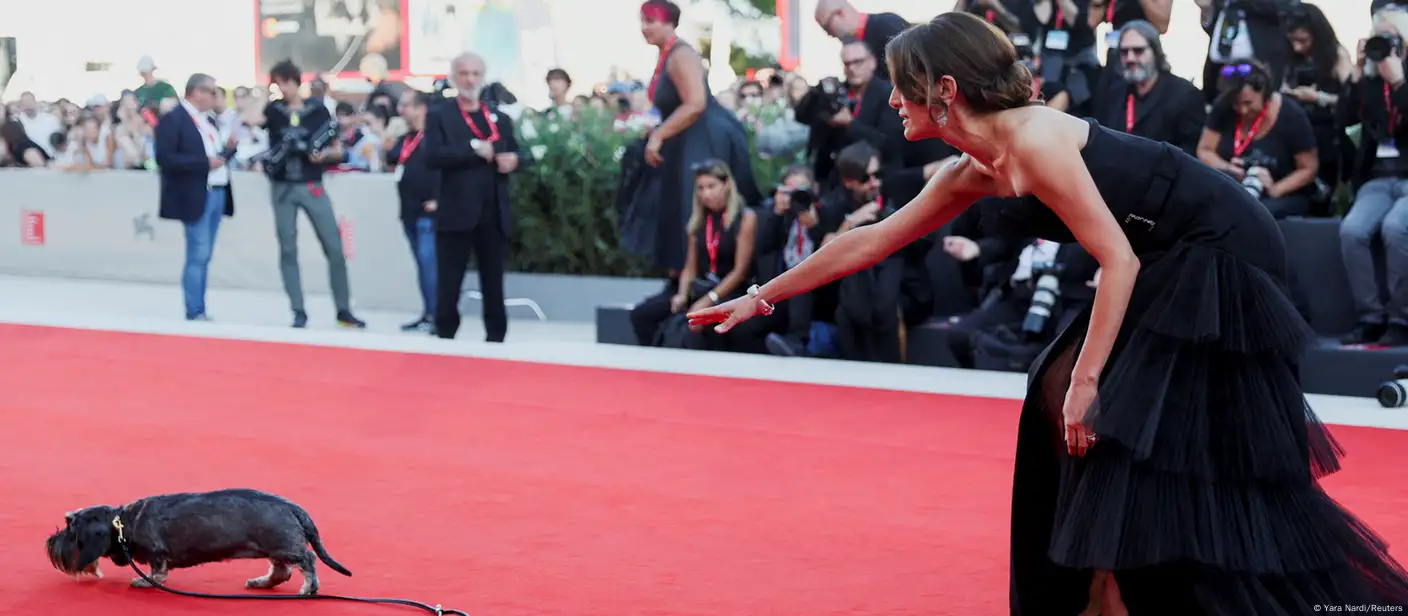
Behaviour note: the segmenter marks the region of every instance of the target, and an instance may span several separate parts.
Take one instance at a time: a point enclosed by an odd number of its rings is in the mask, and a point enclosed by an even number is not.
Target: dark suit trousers
[[[459,307],[463,282],[472,256],[477,266],[479,281],[479,289],[483,296],[483,316],[487,342],[504,342],[507,326],[504,284],[507,242],[501,229],[498,207],[494,204],[484,208],[475,228],[468,231],[436,230],[437,288],[437,302],[435,320],[438,337],[445,339],[454,339],[461,323]]]

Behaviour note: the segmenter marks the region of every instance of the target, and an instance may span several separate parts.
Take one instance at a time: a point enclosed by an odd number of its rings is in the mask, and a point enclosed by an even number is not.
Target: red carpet
[[[76,582],[49,568],[41,543],[70,509],[164,492],[252,486],[286,495],[310,509],[332,554],[356,574],[347,579],[321,565],[324,593],[400,597],[461,608],[475,615],[928,615],[1005,613],[1009,491],[1016,402],[263,343],[0,326],[0,564],[0,613],[50,616],[234,614],[307,615],[413,613],[404,608],[327,603],[235,602],[185,598],[127,588],[131,573],[104,561],[105,580]],[[1407,432],[1344,428],[1335,430],[1350,450],[1347,470],[1329,482],[1330,490],[1398,546],[1408,543]],[[173,572],[172,587],[205,592],[243,592],[242,580],[265,573],[265,562],[241,561]]]

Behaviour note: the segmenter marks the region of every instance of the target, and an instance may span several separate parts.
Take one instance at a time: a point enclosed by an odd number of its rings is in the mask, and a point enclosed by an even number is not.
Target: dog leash
[[[178,590],[167,587],[151,578],[138,567],[130,552],[124,532],[125,528],[119,517],[115,517],[112,524],[116,531],[119,545],[132,570],[143,580],[155,588],[174,595],[196,598],[244,600],[325,600],[413,607],[438,616],[469,616],[467,612],[445,608],[440,605],[432,606],[412,600],[384,598],[367,598],[317,594],[306,595],[273,594],[267,595],[245,594],[222,594],[198,593]]]

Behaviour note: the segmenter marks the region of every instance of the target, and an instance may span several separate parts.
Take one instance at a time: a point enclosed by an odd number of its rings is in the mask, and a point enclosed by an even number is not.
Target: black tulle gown
[[[1338,469],[1339,448],[1306,403],[1298,379],[1298,361],[1315,336],[1288,297],[1286,250],[1280,230],[1265,208],[1233,181],[1171,146],[1101,128],[1094,121],[1082,155],[1097,186],[1143,264],[1123,326],[1101,380],[1091,423],[1102,439],[1080,460],[1065,453],[1060,409],[1089,321],[1089,312],[1071,324],[1033,365],[1019,427],[1012,505],[1011,614],[1075,616],[1087,605],[1092,570],[1112,570],[1131,615],[1314,615],[1316,605],[1408,604],[1408,575],[1374,533],[1320,490],[1317,479]],[[1033,198],[984,201],[983,220],[988,232],[1076,241],[1053,212]]]

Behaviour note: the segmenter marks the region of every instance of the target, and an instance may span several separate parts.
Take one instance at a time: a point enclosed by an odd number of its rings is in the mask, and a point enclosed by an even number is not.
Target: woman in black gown
[[[645,163],[658,168],[661,175],[653,258],[656,265],[677,273],[685,264],[687,239],[683,231],[692,208],[694,188],[693,166],[710,159],[721,160],[730,167],[738,191],[749,206],[760,204],[762,197],[753,173],[747,133],[737,118],[717,102],[709,90],[706,73],[700,53],[679,40],[675,32],[680,20],[680,8],[668,0],[648,0],[642,4],[640,20],[642,34],[648,43],[659,48],[659,61],[647,93],[663,121],[651,132],[644,149]]]
[[[1320,490],[1316,479],[1337,469],[1338,448],[1306,404],[1297,376],[1299,358],[1314,336],[1287,297],[1286,252],[1281,233],[1266,210],[1234,181],[1172,146],[1112,131],[1032,103],[1031,77],[1001,33],[972,15],[948,12],[893,39],[886,52],[896,87],[891,102],[905,119],[907,139],[940,138],[966,153],[932,179],[919,197],[880,223],[846,233],[782,276],[732,302],[690,314],[692,322],[726,330],[798,294],[863,268],[943,225],[980,198],[982,214],[989,231],[1079,242],[1103,267],[1094,306],[1061,334],[1035,364],[1019,427],[1012,509],[1011,614],[1072,616],[1086,608],[1094,572],[1112,572],[1101,594],[1102,614],[1255,615],[1311,614],[1323,605],[1402,605],[1408,602],[1408,573],[1388,555],[1383,541]]]

